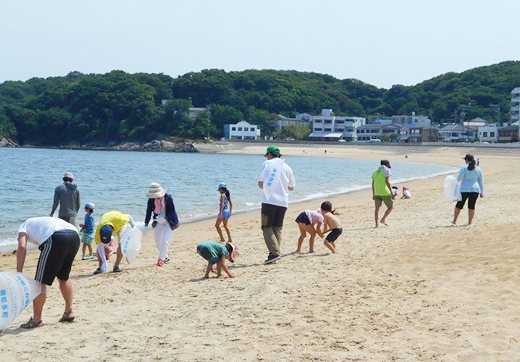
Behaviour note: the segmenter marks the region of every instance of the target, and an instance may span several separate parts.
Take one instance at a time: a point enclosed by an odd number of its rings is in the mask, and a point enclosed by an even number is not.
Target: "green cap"
[[[269,153],[276,153],[280,154],[280,152],[279,148],[275,145],[271,145],[267,147],[266,154],[265,153],[264,158],[265,156],[266,158]]]

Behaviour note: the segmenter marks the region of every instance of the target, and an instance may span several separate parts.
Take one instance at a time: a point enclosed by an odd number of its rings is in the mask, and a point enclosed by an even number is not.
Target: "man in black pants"
[[[265,263],[269,264],[279,259],[281,254],[280,249],[282,241],[282,230],[284,217],[288,206],[288,192],[294,190],[295,184],[294,176],[291,168],[281,158],[279,147],[272,145],[267,148],[265,156],[268,160],[264,162],[263,167],[258,179],[258,186],[264,190],[261,212],[262,221],[261,222],[264,239],[269,251],[269,255]]]
[[[37,244],[41,253],[38,261],[35,280],[41,283],[41,294],[36,297],[33,302],[33,317],[26,323],[21,325],[22,328],[30,329],[43,326],[42,319],[42,313],[46,298],[46,285],[51,286],[55,278],[58,278],[60,289],[65,302],[65,312],[59,322],[72,322],[75,317],[72,311],[73,291],[73,286],[69,276],[73,261],[80,245],[80,240],[76,227],[61,219],[49,217],[37,217],[26,220],[20,227],[18,231],[17,272],[22,272],[25,263],[27,242],[32,242]]]

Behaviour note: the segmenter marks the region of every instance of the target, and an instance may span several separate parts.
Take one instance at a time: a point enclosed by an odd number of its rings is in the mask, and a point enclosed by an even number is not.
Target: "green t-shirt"
[[[377,196],[391,196],[391,192],[386,184],[386,177],[390,177],[390,170],[383,166],[382,166],[376,170],[372,175],[372,178],[374,182],[374,195]]]
[[[202,243],[197,246],[197,252],[205,259],[211,264],[214,264],[220,261],[222,256],[229,257],[229,253],[225,245],[214,241],[207,241]]]

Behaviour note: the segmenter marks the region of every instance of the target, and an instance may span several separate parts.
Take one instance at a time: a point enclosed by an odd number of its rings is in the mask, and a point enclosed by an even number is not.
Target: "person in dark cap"
[[[465,160],[466,164],[460,170],[457,180],[461,182],[460,190],[462,196],[462,200],[457,202],[454,211],[454,217],[452,221],[452,225],[456,225],[457,220],[460,213],[464,207],[467,199],[468,201],[468,226],[472,225],[473,220],[475,213],[475,206],[479,196],[482,198],[484,195],[484,188],[483,175],[481,169],[476,163],[474,156],[468,153],[463,159]]]
[[[393,209],[392,188],[389,179],[391,175],[391,166],[389,160],[381,160],[380,166],[372,175],[372,185],[373,199],[375,202],[375,227],[377,228],[380,222],[388,227],[386,220]],[[379,211],[379,210],[383,202],[386,204],[387,210],[379,222]]]
[[[52,218],[59,204],[60,207],[58,217],[70,223],[75,226],[77,226],[76,221],[77,215],[81,204],[80,199],[80,192],[76,184],[73,183],[74,179],[74,175],[70,172],[66,172],[63,177],[63,184],[59,186],[55,189],[53,206],[50,215]]]
[[[268,160],[263,163],[262,171],[258,178],[258,185],[264,192],[261,211],[261,225],[265,242],[269,250],[269,254],[265,263],[269,264],[278,260],[281,256],[282,230],[285,213],[288,207],[288,193],[294,189],[296,183],[291,167],[284,162],[281,158],[281,153],[278,147],[274,145],[270,145],[267,149],[265,156]]]

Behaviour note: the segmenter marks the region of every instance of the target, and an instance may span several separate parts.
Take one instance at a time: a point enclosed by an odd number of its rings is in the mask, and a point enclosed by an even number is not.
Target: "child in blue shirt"
[[[94,240],[94,233],[95,233],[93,212],[95,207],[93,203],[87,203],[84,208],[86,213],[85,217],[84,224],[80,224],[81,230],[84,233],[81,239],[82,247],[82,260],[93,260],[94,256],[92,250],[92,244]],[[88,257],[85,253],[87,246],[89,250],[89,254]]]

